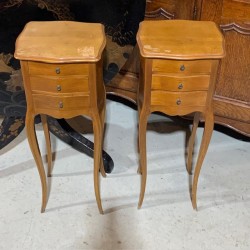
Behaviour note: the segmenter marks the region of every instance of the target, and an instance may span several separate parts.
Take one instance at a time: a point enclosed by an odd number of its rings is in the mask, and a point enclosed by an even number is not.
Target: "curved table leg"
[[[3,122],[2,120],[2,124],[0,126],[0,150],[10,143],[12,141],[20,134],[23,129],[25,125],[25,117],[13,117],[5,116]]]
[[[95,156],[94,155],[94,143],[81,135],[81,134],[72,129],[72,127],[63,119],[55,119],[51,117],[48,117],[48,122],[49,130],[56,136],[79,151],[84,153],[91,157]],[[111,173],[114,167],[114,163],[111,157],[104,151],[102,151],[103,162],[105,171],[107,173]]]
[[[192,204],[193,208],[197,210],[197,201],[196,203],[197,188],[198,180],[202,164],[206,154],[212,135],[214,126],[214,115],[212,111],[208,111],[206,115],[205,116],[205,122],[203,134],[199,152],[195,168],[193,180],[192,191]]]
[[[56,136],[79,151],[87,154],[88,156],[93,157],[94,153],[94,143],[72,129],[64,119],[57,120],[49,117],[48,122],[49,130]],[[5,116],[0,127],[0,149],[4,148],[7,145],[17,137],[21,132],[25,126],[25,116],[15,117]],[[111,157],[104,151],[102,151],[103,162],[105,171],[107,173],[111,173],[114,167],[114,163]],[[36,116],[36,124],[38,122]]]
[[[139,135],[138,139],[139,143],[139,153],[140,157],[139,164],[138,173],[142,174],[141,175],[141,183],[139,200],[138,205],[138,209],[140,209],[142,205],[144,197],[146,185],[147,173],[147,163],[146,144],[146,134],[147,126],[148,114],[146,111],[142,111],[139,115]]]
[[[45,212],[45,210],[48,198],[48,193],[47,180],[45,171],[40,151],[39,146],[37,139],[35,127],[35,115],[31,112],[27,112],[26,119],[26,131],[28,140],[30,147],[30,149],[32,153],[37,166],[41,182],[42,192],[42,198],[41,213]]]
[[[52,156],[51,143],[49,130],[47,120],[47,115],[41,114],[41,119],[43,127],[45,138],[46,143],[47,155],[48,168],[47,177],[51,177],[52,169]]]
[[[196,112],[194,118],[192,130],[191,135],[189,139],[188,146],[187,162],[186,166],[187,170],[190,175],[192,174],[192,163],[193,153],[195,141],[196,132],[197,130],[200,118],[200,112]]]

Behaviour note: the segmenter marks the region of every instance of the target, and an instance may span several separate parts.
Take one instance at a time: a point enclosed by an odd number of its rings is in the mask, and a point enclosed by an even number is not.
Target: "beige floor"
[[[189,193],[190,179],[185,169],[184,151],[186,135],[189,131],[188,127],[173,122],[165,117],[157,115],[151,115],[149,122],[147,136],[148,168],[148,178],[145,199],[141,210],[137,210],[140,178],[136,172],[138,164],[138,156],[136,143],[137,129],[137,120],[136,111],[118,102],[108,101],[107,110],[107,121],[105,143],[105,149],[112,157],[115,163],[115,170],[101,181],[103,207],[105,211],[104,215],[99,214],[94,198],[92,170],[93,159],[71,148],[56,138],[52,136],[55,159],[50,196],[45,214],[40,214],[41,196],[40,181],[36,167],[28,146],[25,131],[13,142],[1,151],[0,170],[0,202],[0,249],[6,250],[15,249],[42,250],[57,249],[106,249],[179,250],[183,249],[202,250],[228,250],[233,249],[250,250],[250,143],[237,139],[218,131],[214,131],[211,143],[200,176],[198,188],[198,212],[192,209]],[[37,128],[42,154],[44,155],[45,144],[40,124]],[[197,146],[202,133],[202,128],[198,128]],[[84,130],[88,132],[87,137],[92,138],[88,123],[88,128]]]

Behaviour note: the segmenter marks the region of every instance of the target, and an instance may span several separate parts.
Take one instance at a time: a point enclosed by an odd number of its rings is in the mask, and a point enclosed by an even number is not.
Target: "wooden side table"
[[[146,135],[147,119],[150,113],[155,111],[159,111],[171,116],[180,115],[186,115],[195,112],[193,127],[188,146],[187,171],[191,174],[192,168],[191,164],[196,131],[202,113],[205,121],[204,131],[200,148],[194,173],[191,197],[193,208],[197,210],[196,196],[198,179],[200,171],[212,134],[214,123],[214,118],[212,98],[214,91],[219,61],[224,55],[224,42],[223,37],[215,23],[203,21],[204,22],[177,20],[171,20],[169,21],[145,21],[141,23],[137,36],[138,45],[140,50],[141,58],[141,64],[140,81],[138,95],[139,131],[139,141],[140,165],[138,170],[142,175],[140,196],[138,206],[139,209],[142,204],[145,191],[147,171],[146,152]]]
[[[79,115],[86,115],[92,118],[93,122],[94,138],[94,184],[96,199],[100,213],[103,213],[101,202],[99,186],[99,169],[104,177],[105,175],[101,154],[103,139],[104,121],[105,113],[106,95],[102,75],[102,53],[105,46],[105,40],[104,27],[100,24],[65,21],[51,21],[47,22],[31,22],[26,25],[16,42],[15,57],[21,61],[21,66],[24,82],[27,105],[26,124],[28,141],[39,171],[42,187],[42,206],[41,211],[44,213],[47,201],[47,184],[45,171],[40,153],[35,131],[34,122],[34,118],[37,114],[41,114],[42,121],[45,134],[48,156],[48,176],[50,176],[52,160],[50,140],[47,122],[47,115],[57,118],[70,118]]]

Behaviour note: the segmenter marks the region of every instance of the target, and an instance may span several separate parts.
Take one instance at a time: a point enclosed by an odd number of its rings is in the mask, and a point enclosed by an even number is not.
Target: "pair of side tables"
[[[41,114],[47,148],[48,164],[47,176],[51,176],[52,166],[52,156],[50,138],[47,122],[47,116],[58,118],[69,118],[80,115],[86,115],[92,118],[94,135],[94,189],[99,212],[103,213],[101,201],[99,181],[99,172],[105,176],[101,154],[103,142],[106,104],[106,95],[102,75],[102,56],[105,45],[105,35],[103,25],[94,23],[84,23],[68,21],[52,21],[48,22],[29,22],[17,39],[15,57],[21,61],[21,65],[27,102],[26,126],[28,139],[32,153],[36,162],[42,185],[42,205],[41,212],[45,211],[48,198],[47,179],[36,136],[34,121],[35,116]],[[140,25],[137,35],[137,40],[141,56],[140,82],[138,92],[139,140],[139,147],[140,159],[138,171],[141,175],[141,187],[138,208],[142,205],[145,191],[147,172],[146,149],[146,135],[147,119],[151,112],[159,111],[171,116],[195,113],[192,132],[189,141],[188,149],[187,170],[191,175],[192,169],[192,156],[197,126],[202,116],[205,122],[204,132],[194,173],[191,198],[193,207],[197,209],[196,200],[197,184],[200,171],[211,137],[214,123],[212,98],[214,91],[219,61],[224,55],[224,41],[221,33],[213,22],[172,20],[170,21],[143,21]]]

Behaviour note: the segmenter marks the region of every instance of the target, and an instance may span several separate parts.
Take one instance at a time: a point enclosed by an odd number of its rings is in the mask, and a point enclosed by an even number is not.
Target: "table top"
[[[22,60],[38,61],[52,63],[77,62],[95,62],[100,60],[102,52],[106,44],[104,28],[103,24],[93,23],[89,23],[70,21],[43,21],[37,22],[32,21],[32,22],[27,23],[23,30],[16,40],[15,58]]]
[[[141,22],[137,36],[137,40],[141,55],[147,58],[155,58],[178,59],[182,60],[214,58],[221,58],[225,56],[224,41],[223,36],[215,23],[210,21],[173,20],[160,20],[156,21],[145,21]]]

